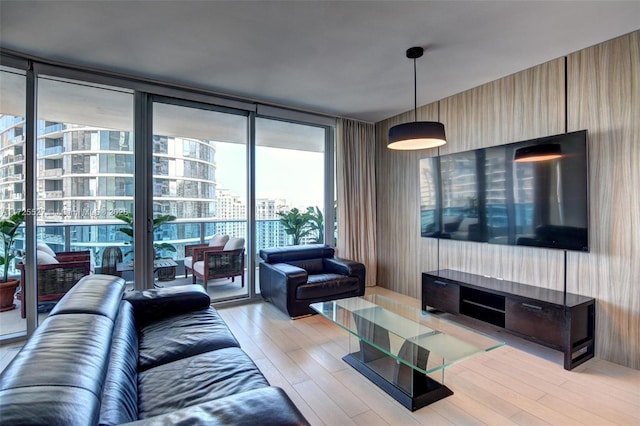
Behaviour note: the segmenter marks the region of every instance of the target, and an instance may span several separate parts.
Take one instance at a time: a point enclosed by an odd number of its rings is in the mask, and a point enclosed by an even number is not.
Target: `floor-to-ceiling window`
[[[36,160],[36,182],[38,214],[37,227],[37,239],[41,249],[44,243],[56,254],[54,259],[38,250],[37,267],[38,311],[44,313],[82,276],[93,271],[133,278],[130,271],[123,270],[120,259],[114,252],[133,257],[132,237],[119,230],[127,225],[116,216],[133,211],[134,156],[133,143],[133,93],[119,88],[93,85],[84,82],[41,76],[38,81],[38,118]],[[66,258],[60,253],[75,252]]]
[[[15,300],[18,332],[26,329],[32,331],[37,323],[36,307],[23,313],[20,297],[29,290],[28,303],[36,302],[40,320],[67,289],[65,281],[86,273],[104,273],[122,276],[130,287],[147,288],[160,283],[159,269],[150,267],[153,257],[173,259],[177,263],[176,280],[192,282],[182,266],[185,245],[207,242],[215,234],[244,240],[244,288],[240,277],[210,279],[206,284],[214,301],[251,297],[260,292],[254,267],[259,249],[266,247],[333,241],[332,227],[327,233],[328,221],[333,222],[333,131],[331,118],[179,89],[150,82],[10,57],[28,72],[5,67],[1,69],[0,125],[1,135],[0,184],[2,213],[33,207],[16,244],[18,260],[34,259],[33,265],[24,265],[28,276]],[[35,243],[45,243],[55,255],[68,251],[87,253],[88,258],[72,259],[80,268],[72,272],[60,267],[47,268],[51,259],[35,254]],[[132,220],[151,220],[160,216],[176,217],[148,234],[145,227],[132,226]],[[286,218],[295,209],[307,219],[305,227],[298,235],[287,228]],[[19,277],[21,271],[12,266],[9,273]],[[34,253],[24,249],[34,243]],[[159,246],[151,253],[154,242]]]
[[[2,68],[0,72],[0,220],[7,219],[24,209],[25,115],[26,83],[25,72],[10,68]],[[0,308],[0,336],[7,336],[26,332],[26,322],[21,315],[20,302],[16,296],[20,291],[19,287],[13,286],[7,290],[6,299]],[[8,256],[6,273],[8,279],[20,279],[20,270],[16,268],[16,263],[22,260],[21,252],[24,246],[25,228],[21,227],[15,235],[15,245],[6,252],[4,244],[0,245],[0,274],[0,281],[4,280],[5,264],[4,259]]]
[[[247,226],[247,162],[248,114],[191,103],[187,106],[171,104],[172,100],[153,103],[153,212],[155,218],[170,217],[171,222],[158,226],[154,233],[154,239],[157,258],[171,258],[177,261],[177,276],[192,274],[194,270],[183,270],[182,265],[185,256],[192,257],[193,245],[209,243],[214,235],[227,236],[232,239],[242,239],[241,244],[246,256]],[[204,270],[213,277],[205,283],[213,301],[247,295],[249,287],[245,281],[244,268],[239,266],[235,271],[229,271],[229,277],[223,276],[225,272],[215,268],[216,263],[226,262],[225,254],[211,253],[193,260],[194,267],[200,275],[194,281],[204,286]]]
[[[259,117],[256,120],[256,182],[255,186],[256,200],[256,250],[269,247],[325,242],[325,150],[326,128],[322,127]]]

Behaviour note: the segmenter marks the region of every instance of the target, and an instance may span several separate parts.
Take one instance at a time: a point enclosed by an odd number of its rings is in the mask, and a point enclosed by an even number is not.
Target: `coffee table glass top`
[[[425,374],[433,372],[475,355],[501,347],[505,344],[483,335],[446,322],[433,315],[381,295],[371,295],[310,304],[311,308],[363,341],[404,364]]]

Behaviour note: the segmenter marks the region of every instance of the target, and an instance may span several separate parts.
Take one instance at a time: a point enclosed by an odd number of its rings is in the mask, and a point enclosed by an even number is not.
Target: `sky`
[[[256,198],[285,198],[292,207],[305,208],[309,206],[316,206],[323,207],[324,187],[324,153],[264,147],[258,146],[256,150]],[[223,143],[216,143],[216,180],[224,188],[246,199],[246,146],[241,144]]]

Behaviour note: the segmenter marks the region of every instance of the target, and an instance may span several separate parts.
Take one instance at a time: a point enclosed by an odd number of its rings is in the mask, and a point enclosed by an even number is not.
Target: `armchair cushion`
[[[245,238],[240,238],[232,237],[228,239],[228,240],[224,245],[223,251],[229,251],[236,250],[244,248],[245,242]]]
[[[41,242],[38,243],[37,244],[37,250],[44,252],[48,254],[53,257],[56,257],[56,253],[45,243]]]
[[[45,251],[37,250],[37,264],[39,265],[43,265],[58,264],[59,262],[55,257],[54,255],[51,255]]]
[[[323,274],[309,275],[307,283],[301,285],[296,288],[296,298],[300,300],[320,298],[331,298],[329,296],[340,295],[346,292],[358,292],[358,278],[346,277],[343,275],[327,273]]]
[[[211,247],[224,246],[227,242],[229,240],[229,236],[227,235],[214,235],[210,240],[208,245]]]

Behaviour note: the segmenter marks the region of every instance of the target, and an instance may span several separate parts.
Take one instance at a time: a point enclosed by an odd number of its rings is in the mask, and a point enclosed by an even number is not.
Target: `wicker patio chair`
[[[37,264],[37,273],[38,303],[58,301],[69,290],[84,276],[89,275],[91,271],[91,258],[89,250],[82,252],[66,252],[56,253],[56,258],[59,263],[43,264]],[[21,289],[17,296],[18,300],[21,300],[21,317],[26,318],[25,304],[27,288],[24,284],[25,280],[24,263],[20,262],[15,265],[21,272]]]
[[[184,250],[184,257],[185,279],[188,275],[188,272],[192,270],[194,262],[202,261],[205,252],[212,251],[222,251],[229,239],[229,235],[213,235],[208,243],[185,245]]]
[[[207,284],[210,279],[219,278],[231,278],[233,283],[236,276],[240,276],[242,285],[244,288],[244,248],[242,249],[227,251],[220,251],[216,252],[210,251],[204,253],[204,260],[194,263],[193,268],[193,283],[196,283],[196,277],[202,279],[204,288],[207,289]]]

